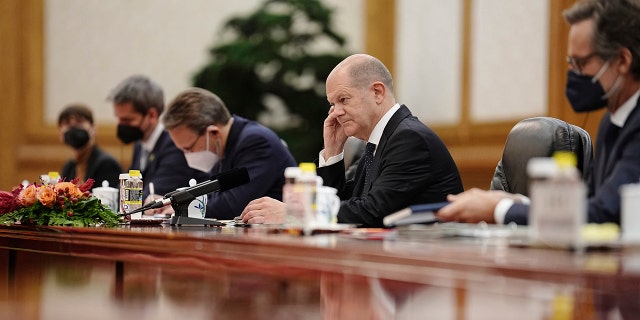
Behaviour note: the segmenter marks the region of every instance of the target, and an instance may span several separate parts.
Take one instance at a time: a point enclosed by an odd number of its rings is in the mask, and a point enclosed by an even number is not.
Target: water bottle
[[[300,197],[294,192],[295,184],[297,179],[301,172],[300,167],[287,167],[284,172],[285,182],[282,193],[283,201],[286,205],[286,209],[285,220],[287,224],[294,225],[302,223],[304,209],[302,205]]]
[[[46,174],[41,175],[40,178],[42,184],[50,184],[55,185],[60,180],[60,176],[58,172],[52,171],[51,171]]]
[[[531,183],[530,191],[531,201],[529,220],[531,236],[539,242],[555,245],[566,245],[576,247],[581,246],[581,229],[586,220],[587,189],[580,177],[580,174],[575,165],[577,161],[574,154],[567,152],[556,152],[552,158],[533,158],[529,161],[528,170]]]
[[[290,167],[285,169],[285,184],[283,187],[283,202],[287,204],[285,219],[286,224],[293,229],[307,233],[313,226],[315,219],[316,203],[316,190],[317,178],[315,164],[311,163],[300,163],[299,167]]]
[[[317,177],[315,163],[300,163],[300,174],[297,178],[294,188],[294,192],[302,194],[303,220],[302,218],[303,231],[305,234],[309,233],[314,226],[316,213],[316,203]]]
[[[124,183],[124,196],[125,212],[128,213],[141,207],[142,207],[143,198],[143,183],[142,176],[139,170],[129,170],[129,177]],[[133,218],[141,218],[142,213],[137,213]]]

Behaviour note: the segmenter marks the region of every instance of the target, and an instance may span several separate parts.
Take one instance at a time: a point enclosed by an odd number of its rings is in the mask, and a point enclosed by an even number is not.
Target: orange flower
[[[23,189],[18,196],[18,201],[22,206],[27,207],[32,205],[36,203],[37,199],[36,197],[38,189],[35,185],[32,184]]]
[[[53,188],[49,185],[45,185],[40,187],[37,193],[37,198],[41,204],[45,206],[50,208],[53,207],[56,202],[57,198],[57,195]]]
[[[65,192],[70,196],[75,196],[76,198],[80,198],[83,194],[83,193],[74,183],[70,182],[58,182],[55,186],[55,190],[57,193],[60,189],[61,190]]]

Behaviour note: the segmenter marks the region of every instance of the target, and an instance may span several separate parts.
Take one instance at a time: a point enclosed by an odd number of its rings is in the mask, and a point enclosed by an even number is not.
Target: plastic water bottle
[[[283,201],[287,204],[285,221],[289,228],[307,233],[312,227],[315,220],[316,202],[316,187],[317,181],[316,168],[314,163],[300,163],[299,167],[290,167],[285,169],[285,184],[283,187]]]
[[[293,225],[302,223],[304,209],[302,205],[300,197],[294,191],[296,181],[301,172],[300,167],[287,167],[284,172],[285,182],[283,186],[283,194],[282,192],[283,201],[286,205],[286,215],[285,220],[287,224]]]
[[[316,208],[316,200],[317,180],[316,167],[314,163],[301,163],[300,166],[301,172],[296,181],[294,189],[296,193],[301,192],[303,197],[302,201],[303,207],[303,231],[305,234],[309,233],[314,226],[315,222]]]
[[[580,173],[575,166],[577,161],[574,154],[567,152],[556,152],[552,158],[533,158],[529,161],[528,170],[531,183],[530,191],[531,201],[529,220],[531,235],[537,240],[544,243],[556,245],[566,245],[576,247],[581,246],[581,229],[586,220],[587,189],[580,177]]]
[[[130,177],[128,173],[121,173],[119,176],[119,213],[126,213],[128,208],[128,207],[125,203],[125,184],[126,182]],[[125,216],[125,220],[130,220],[130,216]]]
[[[124,186],[124,201],[126,213],[128,213],[141,207],[142,207],[143,187],[143,183],[142,176],[139,170],[129,170],[129,178],[125,181]],[[142,213],[138,213],[139,217],[134,218],[140,218]]]
[[[44,184],[51,184],[55,185],[60,179],[60,177],[59,173],[54,171],[51,171],[46,174],[41,175],[40,178],[41,182]]]

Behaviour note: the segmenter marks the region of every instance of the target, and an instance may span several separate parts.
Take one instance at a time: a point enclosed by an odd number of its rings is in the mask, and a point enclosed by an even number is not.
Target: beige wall
[[[355,1],[325,0],[326,4],[336,9],[335,26],[348,38],[350,50],[370,53],[382,59],[394,73],[399,101],[407,103],[418,116],[440,134],[451,150],[463,176],[465,187],[487,187],[508,131],[514,123],[525,117],[540,115],[556,116],[593,130],[599,116],[594,114],[585,122],[569,110],[563,96],[567,28],[559,14],[572,0],[535,1],[519,0],[359,0]],[[0,160],[0,190],[7,190],[23,179],[33,180],[42,172],[59,169],[70,153],[57,139],[54,120],[58,112],[66,103],[80,101],[93,106],[99,125],[98,141],[127,167],[131,149],[116,140],[111,106],[104,100],[108,92],[118,81],[132,73],[146,73],[165,86],[167,100],[190,83],[190,77],[206,59],[206,52],[216,38],[216,31],[229,16],[252,10],[261,0],[230,1],[206,0],[175,1],[171,0],[100,1],[93,0],[0,0],[0,40],[5,48],[0,63],[0,97],[3,104],[1,139],[5,145]]]
[[[81,101],[93,107],[98,123],[115,125],[116,121],[111,106],[105,99],[110,89],[130,74],[146,74],[163,86],[167,102],[186,87],[190,86],[193,75],[208,63],[209,49],[222,38],[220,31],[226,20],[233,16],[246,15],[255,10],[263,0],[228,1],[224,0],[191,0],[187,1],[171,0],[45,0],[45,19],[44,34],[45,40],[45,122],[53,123],[61,109],[70,102]],[[362,50],[362,1],[325,1],[327,6],[335,9],[335,24],[339,31],[347,37],[351,51]]]

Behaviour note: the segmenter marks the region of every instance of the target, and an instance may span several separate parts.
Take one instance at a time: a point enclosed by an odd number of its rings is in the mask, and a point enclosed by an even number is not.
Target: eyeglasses
[[[567,56],[566,59],[569,64],[571,68],[571,69],[576,71],[580,74],[582,74],[582,68],[588,63],[590,59],[598,55],[599,54],[595,51],[583,57],[575,57]]]
[[[187,153],[192,151],[193,148],[197,142],[203,135],[198,135],[200,136],[197,136],[193,143],[189,146],[185,148],[183,148],[183,151]]]

